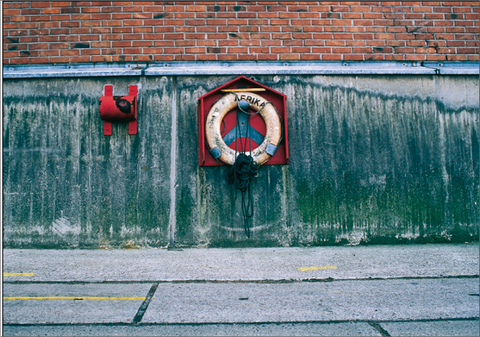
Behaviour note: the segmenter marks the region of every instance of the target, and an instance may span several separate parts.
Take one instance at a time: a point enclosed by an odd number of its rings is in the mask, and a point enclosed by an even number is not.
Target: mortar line
[[[169,248],[174,248],[175,242],[176,218],[176,160],[176,154],[177,120],[177,102],[176,98],[177,92],[176,84],[177,86],[176,76],[173,76],[172,81],[172,89],[171,128],[171,142],[170,165],[170,203],[169,226]]]
[[[144,301],[143,301],[136,314],[132,321],[132,324],[138,324],[142,319],[149,305],[151,300],[157,289],[159,285],[159,283],[154,283],[151,287]]]

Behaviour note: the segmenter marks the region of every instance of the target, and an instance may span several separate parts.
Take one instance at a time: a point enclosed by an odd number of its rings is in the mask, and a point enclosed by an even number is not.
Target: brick
[[[289,20],[283,19],[272,19],[271,21],[270,19],[270,24],[273,25],[288,25],[290,23]]]
[[[221,46],[238,46],[239,44],[240,43],[236,40],[220,40],[219,42],[218,40],[218,45]]]
[[[342,19],[362,19],[363,15],[360,13],[343,13],[342,15]],[[382,15],[379,16],[382,17]]]
[[[247,13],[237,13],[237,18],[250,18],[250,19],[258,17],[256,13],[251,13],[245,12]]]
[[[349,7],[347,6],[332,6],[331,9],[332,12],[347,12],[349,11]]]
[[[356,26],[369,26],[373,25],[373,21],[371,20],[353,20],[353,24]]]
[[[62,42],[60,43],[52,43],[50,44],[50,48],[57,49],[65,49],[70,48],[70,43],[66,42]]]
[[[279,6],[273,5],[271,6],[267,6],[267,11],[276,12],[286,11],[287,9],[287,7],[285,6]]]
[[[452,54],[456,52],[455,48],[437,48],[437,53],[446,54]]]
[[[363,55],[353,54],[346,54],[348,55],[344,55],[343,58],[344,61],[362,61],[364,60],[364,56]]]
[[[365,27],[345,27],[345,32],[359,33],[364,32],[366,31]]]
[[[465,41],[447,41],[446,44],[446,46],[451,47],[463,47],[467,44],[466,43]]]
[[[36,22],[22,22],[20,23],[19,24],[19,28],[22,29],[38,29],[40,24]],[[31,31],[30,31],[30,35],[36,35]]]
[[[6,58],[12,58],[17,57],[19,56],[19,52],[17,51],[9,51],[7,52],[3,52],[3,57]]]
[[[272,54],[258,54],[258,60],[261,61],[274,61],[278,60],[278,55]]]
[[[240,26],[240,32],[258,32],[260,28],[261,27],[255,26]]]
[[[206,40],[197,40],[196,43],[197,46],[208,46],[213,47],[217,46],[217,45],[216,41]]]
[[[48,63],[49,61],[48,57],[43,57],[45,58],[30,58],[29,61],[30,63],[35,64]],[[51,57],[50,60],[50,62],[55,63],[64,63],[69,62],[69,58],[67,57]],[[64,60],[65,59],[67,60]]]
[[[332,54],[323,54],[322,56],[322,60],[331,61],[338,61],[342,60],[342,55]]]
[[[279,56],[279,60],[286,61],[295,61],[299,60],[299,54],[280,54]]]
[[[189,20],[185,20],[185,25],[192,26],[206,25],[205,24],[205,20],[199,19],[193,19]]]
[[[294,33],[293,36],[294,39],[303,39],[301,40],[308,39],[312,39],[312,34],[310,33]]]
[[[332,47],[332,53],[339,54],[347,54],[351,53],[352,49],[347,47]]]
[[[266,10],[266,6],[254,5],[248,5],[246,9],[246,11],[253,12],[262,12]]]
[[[87,55],[99,55],[100,53],[100,49],[81,49],[80,51],[80,55],[84,56]]]
[[[290,39],[292,38],[292,34],[288,33],[272,33],[272,39],[276,40],[280,39],[281,40]]]
[[[303,13],[299,13],[299,18],[320,18],[320,14],[318,13],[313,13],[307,12],[309,13],[305,13],[301,12]]]
[[[167,12],[183,12],[184,10],[184,6],[165,6],[165,9],[163,9]]]
[[[189,12],[202,12],[206,11],[206,6],[202,6],[188,5],[186,7],[186,11]]]
[[[406,43],[408,46],[423,47],[427,44],[426,43],[424,40],[408,40],[410,41],[406,41]]]
[[[79,41],[79,35],[61,35],[59,36],[58,37],[58,41],[61,42],[75,42]],[[94,43],[93,41],[92,43]],[[39,40],[40,42],[40,39]]]
[[[143,7],[141,6],[125,6],[122,8],[123,12],[141,12],[143,11]],[[137,2],[133,2],[134,4]]]
[[[426,14],[420,13],[407,13],[404,15],[405,19],[412,20],[421,20],[426,19]],[[442,14],[431,14],[434,15],[438,15],[442,16]],[[439,19],[443,19],[442,17]]]
[[[113,27],[115,28],[111,28],[112,33],[116,34],[127,33],[131,33],[133,32],[133,28],[131,27]]]
[[[153,58],[154,56],[153,60],[156,61],[172,61],[174,60],[174,56],[172,55],[154,55]]]
[[[185,48],[185,52],[188,53],[192,53],[196,54],[197,53],[205,53],[206,51],[205,47],[195,47],[191,48]]]
[[[320,60],[320,55],[318,54],[301,54],[300,56],[300,60],[303,61],[315,61]]]
[[[346,42],[346,46],[354,46],[361,47],[366,46],[366,41],[348,40]]]
[[[422,61],[426,59],[426,57],[425,55],[407,54],[405,56],[405,60],[408,61]]]
[[[400,27],[397,26],[393,27],[387,27],[386,32],[389,33],[406,33],[407,30],[406,27]]]
[[[17,59],[13,58],[9,60],[9,64],[25,64],[29,62],[28,59]],[[3,61],[5,62],[6,60],[4,57]]]
[[[190,47],[195,46],[195,41],[191,40],[175,40],[175,47]]]
[[[455,25],[458,26],[474,26],[474,21],[455,21]]]
[[[228,53],[238,54],[241,53],[248,53],[248,47],[229,47],[228,49]]]
[[[473,54],[478,53],[478,49],[477,48],[473,48],[467,47],[465,48],[457,48],[457,53],[464,54]]]
[[[114,27],[115,26],[123,26],[123,22],[119,20],[106,20],[102,22],[102,26]]]
[[[352,22],[351,20],[337,20],[333,19],[331,22],[332,25],[346,26],[350,26]]]
[[[124,48],[133,46],[131,41],[113,41],[111,46],[114,48]]]
[[[240,54],[237,56],[238,60],[243,61],[254,61],[258,58],[257,57],[256,55],[248,55],[244,54]]]
[[[261,44],[261,40],[240,40],[239,45],[242,46],[260,46]]]
[[[465,55],[446,55],[447,60],[450,61],[465,61],[467,60],[467,56]]]
[[[126,26],[143,26],[143,21],[141,20],[123,20],[123,25]]]
[[[344,40],[327,40],[326,42],[325,40],[325,45],[328,46],[345,46],[346,44]]]
[[[385,55],[381,54],[377,54],[373,55],[373,54],[371,55],[365,55],[364,54],[365,60],[370,61],[381,61],[385,60]]]
[[[80,55],[80,50],[60,50],[60,56],[75,56]]]
[[[160,40],[162,41],[154,41],[153,44],[156,47],[173,47],[175,42],[171,40],[169,41],[164,41]]]
[[[371,48],[365,47],[361,47],[363,48],[352,48],[352,53],[356,54],[369,53],[371,52]]]
[[[443,20],[443,18],[441,14],[430,14],[426,13],[428,14],[424,14],[424,18],[428,20]]]
[[[214,54],[205,54],[201,55],[197,55],[196,58],[199,61],[215,61],[216,59],[216,55]]]
[[[50,2],[32,2],[31,5],[32,8],[43,7],[51,7]],[[27,4],[26,4],[27,6],[29,5]]]
[[[261,40],[261,45],[263,46],[267,46],[271,47],[276,46],[280,46],[282,45],[282,41],[280,40]]]
[[[386,41],[382,40],[373,40],[369,41],[366,41],[367,46],[374,46],[381,47],[386,45]]]

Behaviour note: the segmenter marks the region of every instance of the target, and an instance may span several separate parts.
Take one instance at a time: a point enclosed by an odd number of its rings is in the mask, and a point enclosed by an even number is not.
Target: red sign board
[[[207,116],[211,108],[217,100],[226,94],[227,90],[238,90],[255,93],[274,105],[280,117],[283,128],[282,133],[283,137],[274,154],[264,165],[284,164],[288,164],[288,136],[287,125],[286,96],[262,84],[243,76],[237,78],[223,85],[200,97],[198,104],[199,138],[199,166],[218,166],[219,164],[214,158],[210,152],[205,137],[205,128]],[[249,119],[247,115],[240,112],[237,117],[237,109],[234,108],[226,114],[222,122],[221,133],[223,139],[229,147],[240,152],[244,152],[252,150],[261,144],[266,133],[266,127],[263,118],[258,114],[251,115]]]

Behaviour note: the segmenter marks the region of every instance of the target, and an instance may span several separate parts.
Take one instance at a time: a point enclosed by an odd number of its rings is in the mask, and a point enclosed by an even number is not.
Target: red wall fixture
[[[286,102],[287,96],[244,76],[240,76],[200,97],[198,101],[199,145],[199,166],[218,166],[224,164],[214,158],[206,141],[206,123],[209,112],[213,105],[221,98],[225,95],[231,92],[250,92],[261,97],[274,106],[280,118],[282,126],[282,139],[278,145],[274,154],[264,165],[277,165],[288,164],[288,141],[287,118]],[[266,127],[265,122],[260,114],[251,114],[247,124],[247,115],[242,113],[235,107],[225,115],[221,124],[221,135],[227,146],[239,152],[253,150],[261,144],[266,134]],[[238,97],[238,99],[249,99],[248,95],[244,95],[247,97]],[[246,128],[250,128],[246,133]]]
[[[100,116],[104,123],[104,135],[112,135],[112,123],[128,123],[129,134],[134,136],[137,132],[137,127],[138,89],[137,85],[129,85],[129,94],[125,96],[113,96],[113,85],[104,85],[104,96],[100,97]]]

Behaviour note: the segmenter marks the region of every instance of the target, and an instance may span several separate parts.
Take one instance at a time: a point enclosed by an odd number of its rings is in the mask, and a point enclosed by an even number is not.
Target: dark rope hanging
[[[236,190],[240,190],[242,194],[242,212],[244,223],[245,232],[248,238],[250,237],[250,232],[249,219],[254,215],[253,202],[253,196],[251,186],[251,182],[258,172],[259,165],[254,161],[252,156],[245,154],[247,147],[247,139],[250,139],[250,151],[252,150],[251,141],[249,130],[250,115],[253,115],[248,111],[249,105],[247,101],[242,100],[237,104],[240,110],[248,115],[247,126],[247,132],[244,143],[241,142],[242,135],[238,134],[239,130],[238,126],[240,122],[238,118],[238,111],[237,114],[237,124],[235,146],[235,156],[236,158],[234,164],[227,169],[226,180],[235,186]],[[237,155],[237,145],[240,141],[240,154]]]

